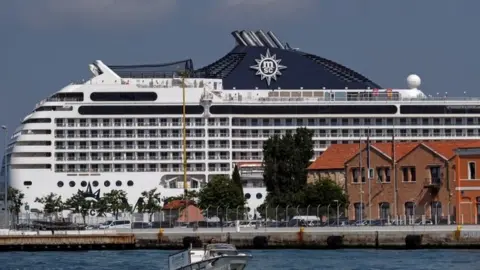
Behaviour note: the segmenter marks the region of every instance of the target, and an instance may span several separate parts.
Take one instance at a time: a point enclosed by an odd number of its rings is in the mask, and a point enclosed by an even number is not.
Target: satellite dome
[[[421,84],[421,79],[418,75],[414,74],[412,74],[407,77],[407,84],[409,89],[418,89]]]

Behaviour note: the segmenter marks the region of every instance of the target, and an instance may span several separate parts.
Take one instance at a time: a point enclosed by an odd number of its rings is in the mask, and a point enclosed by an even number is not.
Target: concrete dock
[[[201,228],[197,230],[180,228],[168,229],[129,229],[86,231],[61,231],[53,233],[49,231],[32,232],[0,231],[0,251],[21,250],[31,251],[50,250],[81,250],[104,249],[181,249],[191,245],[198,246],[211,241],[232,243],[241,249],[268,249],[295,248],[318,249],[357,248],[402,249],[443,248],[480,248],[480,226],[386,226],[384,227],[334,227],[280,228],[243,228],[238,231],[233,228]]]

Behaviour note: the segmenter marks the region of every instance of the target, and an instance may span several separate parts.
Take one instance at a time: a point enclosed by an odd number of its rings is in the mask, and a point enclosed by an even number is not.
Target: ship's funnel
[[[272,40],[278,47],[278,48],[285,49],[284,45],[283,45],[275,35],[273,32],[269,31],[267,33]]]
[[[257,46],[256,44],[252,39],[247,32],[248,31],[243,30],[242,32],[241,30],[241,35],[243,39],[247,44],[249,46]]]
[[[240,34],[239,31],[234,31],[231,33],[234,38],[235,38],[237,44],[243,46],[247,46],[247,44],[243,39]]]
[[[254,31],[249,31],[250,36],[251,36],[258,46],[264,47],[265,46],[264,44],[255,33]]]
[[[274,42],[271,41],[265,34],[262,30],[257,30],[256,33],[257,37],[262,41],[265,46],[272,48],[277,48],[277,47]]]

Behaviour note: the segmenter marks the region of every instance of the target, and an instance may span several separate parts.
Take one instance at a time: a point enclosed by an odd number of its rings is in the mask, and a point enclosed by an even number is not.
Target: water
[[[254,257],[246,270],[260,269],[265,270],[310,270],[314,269],[343,270],[417,270],[444,269],[453,270],[478,269],[477,264],[480,251],[474,250],[423,250],[401,251],[371,250],[336,250],[332,251],[320,250],[271,250],[259,251],[255,250],[251,252]],[[167,258],[171,251],[144,250],[136,250],[132,251],[100,251],[78,252],[20,252],[0,253],[0,270],[32,269],[45,270],[49,269],[62,270],[84,270],[88,269],[103,270],[109,269],[120,270],[126,269],[151,270],[167,270]]]

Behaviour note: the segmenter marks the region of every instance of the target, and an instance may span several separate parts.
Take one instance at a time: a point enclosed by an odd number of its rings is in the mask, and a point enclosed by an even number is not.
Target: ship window
[[[104,183],[105,188],[106,187],[109,187],[110,185],[110,181],[106,180]]]
[[[432,106],[418,105],[402,105],[400,108],[400,113],[403,114],[480,114],[480,108],[477,108],[477,106],[466,106],[462,105],[458,106],[448,106],[436,105]]]
[[[250,199],[251,196],[250,193],[246,193],[245,196],[246,199]]]
[[[172,106],[81,106],[78,110],[81,115],[128,115],[126,114],[135,115],[140,115],[163,114],[170,114],[177,115],[182,114],[182,106],[170,105]],[[202,106],[198,105],[191,105],[186,107],[186,114],[202,114],[204,110]]]
[[[95,92],[90,95],[91,100],[94,101],[153,101],[157,100],[158,95],[154,92]]]
[[[70,187],[75,187],[75,182],[74,181],[70,181],[69,184]]]
[[[96,187],[99,185],[98,180],[97,182],[96,180],[92,182],[93,186]]]
[[[64,185],[63,181],[58,181],[57,184],[58,188],[59,186],[60,188],[64,186]]]
[[[119,187],[122,185],[122,182],[118,180],[117,182],[116,180],[116,186]]]
[[[256,196],[257,199],[261,199],[262,198],[262,194],[261,193],[257,193]]]
[[[52,120],[49,118],[30,118],[22,122],[22,124],[39,123],[51,123]]]
[[[32,184],[32,182],[30,181],[24,181],[23,185],[24,184],[26,186],[31,186]]]
[[[133,184],[134,184],[132,180],[128,180],[130,181],[127,181],[127,185],[129,186],[133,186]]]
[[[81,185],[82,187],[86,187],[87,186],[87,182],[85,181],[81,181]]]
[[[278,114],[283,115],[287,114],[291,115],[306,114],[380,114],[393,114],[397,113],[397,107],[394,105],[369,105],[349,106],[345,105],[329,106],[311,106],[313,105],[296,106],[234,106],[219,105],[210,107],[210,112],[213,114],[250,114],[248,115],[256,114]]]

